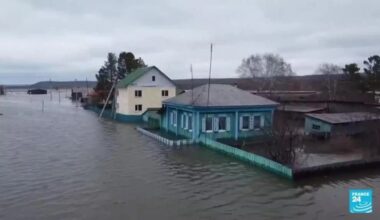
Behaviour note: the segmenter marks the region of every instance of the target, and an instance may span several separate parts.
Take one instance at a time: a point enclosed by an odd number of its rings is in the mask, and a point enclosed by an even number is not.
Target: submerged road
[[[84,110],[67,99],[58,100],[58,95],[54,93],[51,101],[49,94],[36,96],[10,92],[5,96],[0,96],[0,110],[3,114],[0,118],[0,219],[130,219],[298,219],[380,219],[380,171],[372,170],[306,179],[295,183],[220,154],[197,146],[181,147],[167,147],[139,133],[134,129],[135,125],[117,123],[107,120],[99,120],[93,112]],[[374,213],[370,215],[351,215],[348,211],[348,190],[352,188],[372,188],[374,192]],[[42,111],[42,100],[44,100],[44,111]]]

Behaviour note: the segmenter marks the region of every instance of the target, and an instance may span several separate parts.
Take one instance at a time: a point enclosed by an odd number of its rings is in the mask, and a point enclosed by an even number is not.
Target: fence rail
[[[202,136],[199,140],[200,143],[209,148],[229,155],[252,164],[260,167],[288,178],[293,180],[293,173],[292,169],[281,164],[263,157],[255,154],[245,151],[239,149],[213,140]]]
[[[193,143],[193,141],[189,139],[173,140],[168,139],[163,137],[158,134],[156,134],[140,127],[137,127],[136,129],[143,134],[154,139],[163,143],[170,146],[177,146],[188,145]]]

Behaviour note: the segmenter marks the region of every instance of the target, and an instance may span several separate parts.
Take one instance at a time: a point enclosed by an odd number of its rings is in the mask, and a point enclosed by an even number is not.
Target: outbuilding
[[[361,133],[372,123],[380,120],[380,115],[367,112],[352,112],[348,113],[331,113],[311,114],[307,114],[305,120],[305,134],[313,134],[326,136],[343,135],[352,135],[356,134]]]

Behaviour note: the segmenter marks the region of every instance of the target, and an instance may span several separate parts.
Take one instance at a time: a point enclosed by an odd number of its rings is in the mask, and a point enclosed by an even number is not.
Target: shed
[[[371,122],[380,120],[380,115],[367,112],[351,112],[349,113],[335,113],[307,114],[305,120],[305,132],[308,134],[321,134],[326,136],[343,135],[352,135],[364,132]]]

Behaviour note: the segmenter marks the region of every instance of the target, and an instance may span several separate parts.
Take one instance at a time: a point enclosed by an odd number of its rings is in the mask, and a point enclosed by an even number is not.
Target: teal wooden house
[[[172,98],[163,101],[163,109],[161,127],[170,133],[196,141],[203,135],[213,139],[230,139],[249,138],[264,134],[266,130],[272,127],[273,114],[278,103],[272,101],[263,97],[252,94],[230,85],[215,84],[201,86]]]

